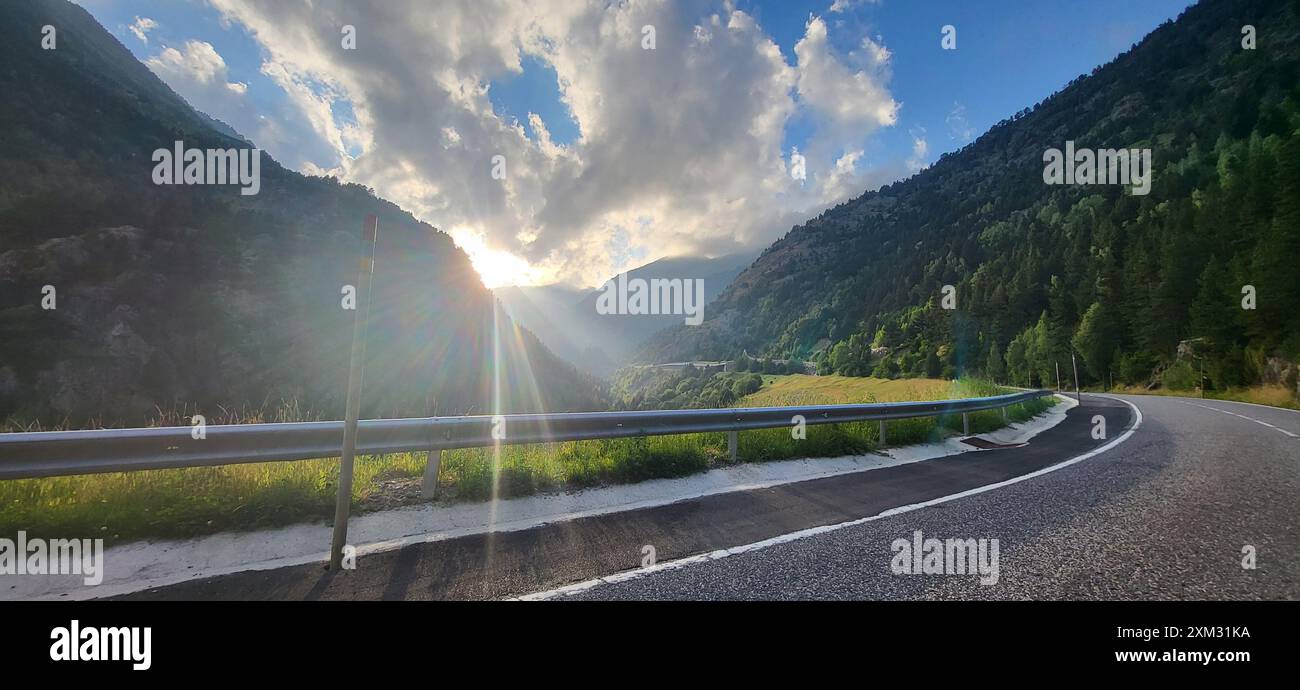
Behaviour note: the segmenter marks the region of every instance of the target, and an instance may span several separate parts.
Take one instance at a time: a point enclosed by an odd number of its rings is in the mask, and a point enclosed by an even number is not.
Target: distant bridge
[[[634,365],[635,369],[650,369],[672,371],[683,371],[690,368],[707,372],[729,372],[734,371],[734,361],[692,361]],[[769,360],[757,359],[752,359],[755,363],[772,362],[783,366],[787,366],[792,363],[799,365],[803,369],[803,373],[810,375],[816,375],[816,363],[806,361],[774,359]]]

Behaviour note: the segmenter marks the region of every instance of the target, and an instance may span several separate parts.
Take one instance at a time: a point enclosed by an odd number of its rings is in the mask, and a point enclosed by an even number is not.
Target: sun
[[[488,247],[483,233],[477,229],[466,227],[454,227],[449,233],[458,246],[467,254],[473,267],[478,274],[485,287],[490,289],[504,286],[533,285],[538,283],[541,273],[524,259],[508,252]]]

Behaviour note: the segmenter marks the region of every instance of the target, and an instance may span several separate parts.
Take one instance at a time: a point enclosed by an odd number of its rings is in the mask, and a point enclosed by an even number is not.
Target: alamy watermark
[[[1044,153],[1043,181],[1048,185],[1065,184],[1115,184],[1132,186],[1132,194],[1141,196],[1150,193],[1152,177],[1151,149],[1099,149],[1075,148],[1073,140],[1065,141],[1065,149],[1049,148]]]
[[[685,315],[685,325],[699,325],[703,322],[704,299],[704,287],[702,279],[628,278],[626,273],[620,273],[617,277],[605,283],[596,305],[597,313],[603,315],[669,315],[678,314]]]
[[[183,141],[175,141],[174,149],[160,148],[152,153],[152,160],[155,164],[152,175],[153,182],[157,185],[214,185],[237,184],[241,186],[240,194],[246,196],[256,195],[260,190],[260,149],[254,148],[206,149],[186,148]]]
[[[27,538],[26,531],[18,531],[16,540],[0,537],[0,575],[81,575],[86,586],[98,586],[103,581],[104,539],[59,539]]]
[[[911,539],[901,538],[892,541],[891,548],[895,553],[890,565],[894,575],[980,575],[980,585],[996,585],[1000,577],[999,564],[999,541],[995,539],[953,539],[924,538],[922,530],[915,530]]]
[[[133,670],[148,670],[151,666],[151,627],[111,627],[81,626],[79,620],[73,619],[67,627],[59,626],[52,629],[50,637],[53,641],[50,648],[50,658],[54,661],[131,661]]]

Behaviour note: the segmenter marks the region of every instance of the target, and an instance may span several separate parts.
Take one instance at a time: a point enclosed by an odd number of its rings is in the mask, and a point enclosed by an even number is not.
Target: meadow
[[[224,531],[253,529],[331,518],[337,485],[338,459],[328,459],[0,481],[0,535],[25,530],[29,536],[96,536],[112,543],[147,538],[181,538]],[[464,449],[445,452],[439,474],[439,501],[479,501],[694,474],[730,464],[725,433],[698,434],[509,446],[493,449]],[[883,379],[834,376],[768,375],[761,389],[737,402],[738,407],[929,400],[990,395],[1006,391],[993,384],[977,380]],[[876,422],[808,426],[806,439],[796,441],[787,428],[739,432],[739,462],[757,462],[800,457],[829,457],[876,452],[880,447]],[[419,489],[428,454],[411,452],[357,458],[352,507],[362,512],[422,501]],[[889,446],[930,442],[961,431],[961,415],[891,422],[887,430]],[[1001,412],[993,410],[971,414],[971,433],[989,432],[1004,425]],[[1010,421],[1025,421],[1054,403],[1049,398],[1009,408]],[[297,412],[290,409],[265,420],[259,415],[224,422],[292,421]],[[159,424],[176,424],[177,420],[166,416]]]

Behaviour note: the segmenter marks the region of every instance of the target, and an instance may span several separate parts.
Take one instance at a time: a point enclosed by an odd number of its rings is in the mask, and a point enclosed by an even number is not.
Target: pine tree
[[[1015,337],[1009,345],[1005,356],[1009,383],[1013,385],[1019,385],[1023,382],[1026,387],[1030,386],[1028,361],[1026,355],[1026,346],[1021,333]]]
[[[932,379],[941,377],[942,372],[942,364],[935,349],[930,349],[925,360],[925,376]]]
[[[1006,364],[1003,358],[1003,354],[995,341],[990,346],[987,356],[985,366],[985,376],[995,382],[1000,383],[1006,380]]]
[[[1275,214],[1263,229],[1254,256],[1248,282],[1257,288],[1257,312],[1245,315],[1267,342],[1275,343],[1296,332],[1300,326],[1300,279],[1296,273],[1296,262],[1300,254],[1300,134],[1289,138],[1281,147],[1274,183],[1278,191]]]
[[[1201,275],[1199,289],[1190,309],[1191,331],[1194,337],[1205,338],[1208,343],[1209,352],[1216,356],[1224,352],[1236,342],[1242,333],[1238,320],[1241,310],[1238,298],[1231,289],[1228,272],[1217,258],[1211,258]]]
[[[1082,357],[1088,371],[1096,381],[1103,380],[1109,368],[1116,344],[1113,316],[1100,302],[1095,302],[1085,313],[1072,340],[1072,344]]]

